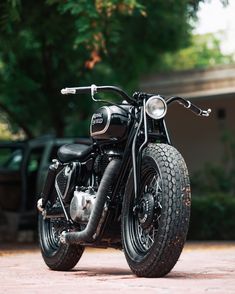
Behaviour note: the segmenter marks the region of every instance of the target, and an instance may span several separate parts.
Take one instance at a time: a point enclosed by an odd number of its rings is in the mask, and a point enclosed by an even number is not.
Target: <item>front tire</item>
[[[62,244],[59,239],[59,235],[63,230],[63,226],[61,226],[61,220],[49,219],[44,219],[40,213],[39,218],[38,226],[39,232],[39,240],[41,249],[41,253],[44,260],[48,267],[53,270],[62,271],[66,271],[72,269],[77,263],[80,259],[84,251],[84,247],[79,245]]]
[[[164,144],[149,144],[147,148],[143,151],[142,159],[139,197],[135,201],[133,182],[133,174],[131,172],[128,180],[123,203],[122,220],[122,239],[124,252],[128,263],[131,269],[137,276],[146,277],[161,277],[169,273],[176,263],[180,255],[184,245],[189,225],[191,198],[188,172],[185,162],[180,154],[174,147]]]

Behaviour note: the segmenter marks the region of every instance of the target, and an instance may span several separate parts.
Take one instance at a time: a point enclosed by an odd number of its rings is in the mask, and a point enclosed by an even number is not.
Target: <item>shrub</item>
[[[192,205],[190,226],[188,235],[188,239],[195,240],[235,240],[235,197],[230,196],[225,194],[209,194],[205,196],[193,196],[192,201]]]

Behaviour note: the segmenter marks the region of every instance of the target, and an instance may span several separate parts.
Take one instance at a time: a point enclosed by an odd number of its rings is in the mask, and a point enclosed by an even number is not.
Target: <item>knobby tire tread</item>
[[[144,260],[140,262],[133,261],[129,256],[125,246],[125,237],[124,226],[122,226],[122,236],[125,255],[128,263],[131,269],[137,276],[146,277],[161,277],[169,273],[176,263],[184,246],[189,224],[191,199],[189,178],[187,168],[183,158],[179,152],[172,146],[165,144],[149,144],[143,153],[143,156],[152,156],[156,162],[160,171],[163,185],[163,197],[169,197],[163,204],[162,214],[161,218],[165,220],[158,229],[157,237],[148,254]],[[128,211],[124,211],[124,212],[124,220]],[[124,200],[124,210],[126,206],[125,199]]]
[[[42,253],[43,258],[48,267],[53,270],[60,271],[67,271],[73,268],[78,262],[82,255],[83,251],[75,245],[64,245],[64,243],[57,253],[57,255],[52,258],[49,258]]]

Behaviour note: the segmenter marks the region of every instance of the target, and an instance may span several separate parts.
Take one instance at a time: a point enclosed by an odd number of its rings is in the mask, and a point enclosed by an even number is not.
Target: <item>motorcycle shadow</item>
[[[76,275],[80,276],[81,277],[92,277],[117,276],[122,279],[139,279],[141,278],[136,276],[130,271],[131,270],[120,268],[110,268],[112,267],[98,268],[85,267],[77,269],[76,268],[71,271],[72,272]],[[205,280],[218,279],[222,279],[226,276],[223,274],[210,273],[204,272],[200,273],[184,272],[172,272],[170,273],[164,277],[163,277],[159,279],[180,280]],[[140,279],[145,279],[146,278],[142,278]]]
[[[226,276],[224,274],[220,274],[204,272],[199,273],[185,272],[172,272],[163,278],[172,279],[176,279],[191,280],[189,279],[198,280],[203,280],[218,279],[222,279]]]
[[[128,276],[132,278],[134,278],[135,277],[131,271],[132,270],[121,268],[102,267],[97,268],[91,267],[84,267],[80,268],[74,269],[72,271],[75,275],[91,277],[94,276]]]

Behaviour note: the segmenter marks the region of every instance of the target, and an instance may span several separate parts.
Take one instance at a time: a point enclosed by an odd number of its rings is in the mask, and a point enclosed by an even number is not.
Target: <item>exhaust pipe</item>
[[[106,168],[103,176],[96,196],[96,200],[86,228],[82,231],[78,232],[65,232],[65,231],[61,233],[60,238],[61,243],[75,244],[79,244],[85,242],[90,242],[94,241],[95,237],[94,237],[102,215],[105,203],[107,199],[108,190],[113,183],[116,179],[118,175],[120,169],[121,161],[120,159],[113,159]]]

